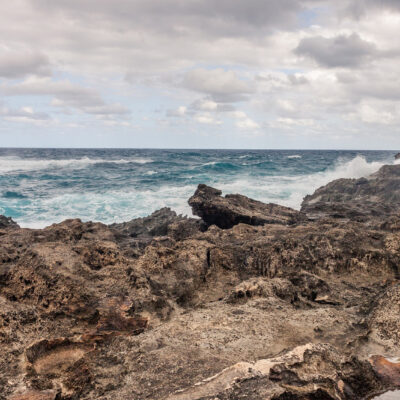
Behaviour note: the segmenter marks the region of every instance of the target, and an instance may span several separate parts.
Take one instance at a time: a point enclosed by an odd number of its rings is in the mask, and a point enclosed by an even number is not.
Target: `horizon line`
[[[0,150],[14,149],[19,150],[43,149],[44,150],[178,150],[203,151],[207,150],[228,151],[382,151],[393,152],[400,151],[400,149],[362,149],[358,148],[344,149],[337,148],[333,149],[315,148],[180,148],[170,147],[172,148],[164,147],[95,147],[13,147],[15,146],[8,147],[0,146]]]

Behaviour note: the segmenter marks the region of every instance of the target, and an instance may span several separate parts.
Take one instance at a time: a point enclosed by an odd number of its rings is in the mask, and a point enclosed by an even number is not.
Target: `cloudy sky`
[[[133,147],[186,148],[313,148],[400,149],[400,0],[59,0],[14,0],[0,2],[0,147]]]

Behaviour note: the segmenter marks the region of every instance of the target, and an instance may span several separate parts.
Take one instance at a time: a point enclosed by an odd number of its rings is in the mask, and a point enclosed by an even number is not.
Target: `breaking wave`
[[[41,159],[24,159],[16,157],[0,157],[0,173],[4,173],[18,171],[33,171],[45,169],[62,168],[73,168],[77,169],[86,167],[95,164],[125,164],[129,163],[144,164],[153,162],[153,160],[144,158],[120,159],[111,160],[97,159],[93,159],[88,157],[84,157],[75,159],[49,159],[45,160]]]

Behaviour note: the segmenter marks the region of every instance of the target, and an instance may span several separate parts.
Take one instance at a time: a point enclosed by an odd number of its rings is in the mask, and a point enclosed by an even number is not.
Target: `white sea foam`
[[[103,193],[80,193],[60,194],[51,198],[34,200],[27,211],[24,217],[16,218],[17,222],[23,227],[30,228],[41,228],[64,220],[70,218],[80,218],[84,221],[100,221],[106,223],[123,222],[134,218],[146,216],[150,214],[154,211],[163,207],[170,207],[179,214],[188,215],[192,215],[191,210],[187,203],[187,199],[192,195],[195,189],[195,184],[179,187],[167,186],[161,187],[157,190],[146,190],[138,191],[134,190],[118,191],[107,191]],[[43,209],[47,212],[38,216],[37,209]],[[0,215],[2,211],[0,206]]]
[[[290,155],[288,156],[287,157],[287,158],[292,159],[300,159],[303,157],[300,155]]]
[[[131,163],[144,164],[152,162],[154,161],[149,158],[140,158],[120,159],[114,160],[96,159],[85,157],[74,159],[49,159],[45,160],[41,159],[24,159],[16,157],[0,157],[0,173],[5,173],[21,171],[32,171],[53,168],[62,168],[66,167],[78,169],[80,168],[84,168],[91,164],[108,163],[122,164]]]
[[[213,162],[208,162],[201,165],[203,166],[207,166],[216,165],[220,162],[216,161],[211,161]]]

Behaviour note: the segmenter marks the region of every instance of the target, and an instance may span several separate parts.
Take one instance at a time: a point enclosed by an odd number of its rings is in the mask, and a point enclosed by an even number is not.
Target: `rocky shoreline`
[[[11,218],[0,217],[0,399],[25,400],[84,399],[252,400],[367,399],[400,387],[400,311],[400,165],[387,165],[369,177],[360,179],[338,179],[305,198],[300,211],[273,204],[264,204],[238,194],[223,196],[219,190],[201,184],[188,202],[199,219],[183,217],[165,207],[150,216],[114,225],[68,220],[40,230],[22,229]]]

